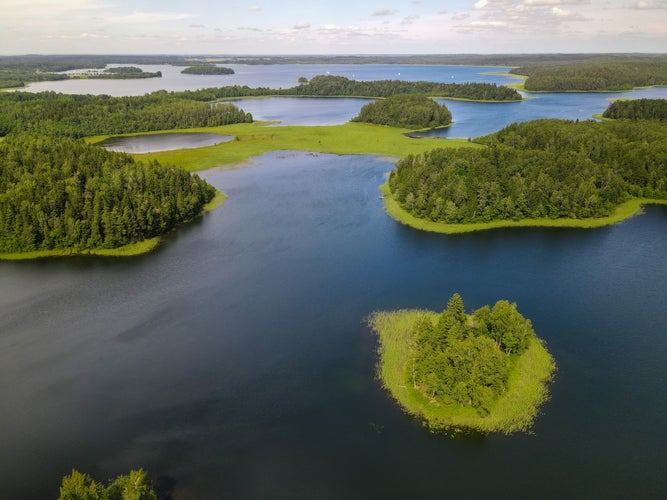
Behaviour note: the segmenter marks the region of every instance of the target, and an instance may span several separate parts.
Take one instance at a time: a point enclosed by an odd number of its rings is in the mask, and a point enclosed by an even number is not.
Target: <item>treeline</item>
[[[252,115],[231,104],[212,105],[176,97],[163,90],[145,96],[113,97],[106,95],[68,95],[51,92],[35,93],[14,92],[10,93],[0,93],[0,137],[12,133],[34,133],[78,138],[92,135],[119,134],[170,129],[215,126],[252,121]]]
[[[504,300],[499,301],[491,308],[487,305],[479,309],[469,316],[465,312],[461,296],[457,293],[451,297],[445,309],[434,322],[425,314],[416,325],[413,336],[416,340],[412,355],[407,364],[406,383],[418,389],[432,400],[447,404],[455,403],[476,408],[481,414],[487,414],[496,399],[506,391],[509,375],[515,358],[524,352],[535,337],[531,322],[523,317],[517,310],[516,305]]]
[[[451,122],[452,116],[447,106],[439,104],[429,97],[418,95],[396,95],[391,97],[367,104],[362,107],[359,114],[352,121],[361,122],[405,128],[418,129],[448,126]]]
[[[84,474],[76,470],[62,479],[58,500],[156,500],[157,496],[147,473],[142,469],[130,471],[128,475],[120,475],[107,486],[92,479],[88,474]]]
[[[355,81],[342,76],[326,75],[319,75],[314,77],[308,82],[287,89],[253,88],[246,86],[231,86],[179,92],[173,94],[181,98],[203,101],[209,101],[226,98],[261,96],[317,96],[326,97],[341,96],[364,97],[388,97],[400,94],[419,94],[428,96],[464,99],[482,101],[518,101],[522,99],[520,94],[516,90],[494,84],[484,83],[465,83],[461,84],[418,81],[412,82],[397,80]]]
[[[667,85],[667,62],[663,59],[656,60],[641,60],[598,62],[590,62],[574,64],[569,63],[527,66],[512,69],[511,73],[528,76],[523,87],[529,91],[552,91],[556,92],[575,91],[615,91],[630,90],[636,87],[660,85]]]
[[[632,100],[616,100],[610,104],[603,114],[603,118],[616,119],[629,119],[634,120],[643,119],[664,121],[667,120],[667,99],[636,99]]]
[[[200,214],[205,204],[215,196],[215,190],[203,180],[177,167],[137,162],[130,155],[110,152],[77,140],[43,136],[8,136],[0,144],[0,252],[25,252],[39,250],[112,248],[141,241],[162,234],[181,222],[191,219]]]
[[[182,74],[209,75],[229,75],[235,73],[233,69],[231,68],[224,67],[212,65],[198,64],[200,65],[191,66],[186,68],[181,71]]]
[[[132,66],[123,66],[119,67],[113,67],[105,69],[102,73],[91,73],[87,78],[106,79],[134,79],[162,77],[162,73],[160,71],[154,72],[144,72],[141,68]]]
[[[400,160],[389,178],[389,186],[394,197],[405,210],[417,217],[445,223],[470,223],[531,218],[584,218],[608,216],[621,203],[633,197],[665,199],[667,194],[667,124],[658,121],[580,122],[556,120],[539,120],[531,122],[511,125],[496,133],[477,140],[489,146],[484,148],[439,149]]]

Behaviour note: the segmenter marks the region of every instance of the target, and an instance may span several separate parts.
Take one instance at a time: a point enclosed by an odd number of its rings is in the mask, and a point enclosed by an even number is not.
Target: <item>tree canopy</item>
[[[629,119],[633,120],[642,119],[667,121],[667,99],[623,99],[612,102],[604,112],[602,117],[612,119]]]
[[[632,197],[667,199],[667,124],[655,121],[631,121],[598,123],[593,121],[577,122],[558,120],[538,120],[532,122],[513,124],[494,134],[478,139],[487,148],[438,149],[400,160],[389,178],[389,186],[394,197],[403,209],[417,217],[445,223],[469,223],[532,218],[583,218],[607,216],[620,204]]]
[[[193,66],[187,67],[180,72],[184,74],[207,75],[228,75],[236,73],[232,68],[218,66],[210,64],[198,64]]]
[[[452,116],[448,108],[425,96],[419,95],[398,95],[367,104],[362,107],[358,116],[351,120],[354,121],[405,128],[419,129],[446,126],[450,124]]]
[[[143,469],[133,470],[128,474],[119,476],[106,487],[102,484],[92,479],[90,475],[81,473],[73,468],[71,475],[63,476],[58,500],[156,500],[156,495],[148,475]]]
[[[200,214],[205,204],[215,196],[215,189],[197,176],[176,167],[135,161],[131,156],[121,153],[114,153],[78,140],[23,135],[8,137],[0,143],[0,252],[6,253],[61,249],[83,250],[101,248],[114,248],[160,235],[182,222],[191,219]]]
[[[163,90],[143,96],[115,97],[104,95],[69,95],[52,92],[32,93],[20,92],[0,93],[0,136],[25,132],[70,137],[81,137],[108,134],[120,134],[170,129],[215,126],[252,121],[252,115],[231,104],[213,105],[175,97]]]
[[[525,89],[531,91],[552,91],[556,92],[571,91],[609,91],[630,90],[636,87],[645,86],[663,85],[667,84],[667,62],[659,59],[646,59],[642,60],[597,61],[566,62],[545,64],[534,64],[513,69],[510,72],[528,77],[524,84]]]

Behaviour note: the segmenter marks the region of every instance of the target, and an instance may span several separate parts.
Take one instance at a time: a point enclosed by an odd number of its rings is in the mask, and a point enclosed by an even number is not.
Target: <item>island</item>
[[[210,64],[197,64],[199,65],[191,66],[186,68],[181,71],[182,74],[207,75],[230,75],[235,73],[232,68],[217,66]]]
[[[601,116],[606,119],[652,120],[667,121],[667,99],[647,99],[620,99],[613,101]]]
[[[531,322],[518,312],[516,304],[503,300],[498,301],[492,308],[487,305],[470,314],[466,314],[461,296],[457,293],[451,297],[442,313],[419,310],[407,310],[374,313],[368,321],[379,340],[379,351],[378,375],[383,385],[407,413],[420,419],[429,430],[454,434],[462,432],[495,433],[509,434],[530,429],[541,405],[548,399],[548,384],[553,378],[556,367],[554,360],[533,330]]]
[[[395,127],[417,129],[432,129],[451,125],[452,115],[448,108],[423,95],[399,95],[394,96],[364,105],[361,109],[359,115],[353,118],[352,122],[362,122]]]
[[[476,140],[483,148],[442,148],[404,158],[398,162],[383,190],[387,212],[397,220],[419,229],[448,233],[517,226],[597,227],[617,222],[637,212],[642,204],[652,203],[667,204],[667,165],[662,159],[667,157],[667,144],[664,140],[667,124],[656,120],[630,120],[598,122],[543,119],[525,123],[515,123],[498,132]]]

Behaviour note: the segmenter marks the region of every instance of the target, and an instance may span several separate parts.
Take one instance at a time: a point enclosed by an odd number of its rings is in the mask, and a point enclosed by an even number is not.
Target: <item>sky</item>
[[[189,54],[234,55],[274,54],[413,54],[512,53],[667,52],[667,0],[272,0],[132,0],[0,0],[0,54]]]

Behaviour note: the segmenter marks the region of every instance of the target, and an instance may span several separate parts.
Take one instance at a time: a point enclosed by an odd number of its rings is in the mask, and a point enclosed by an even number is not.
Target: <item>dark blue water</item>
[[[664,417],[667,412],[667,256],[666,207],[649,207],[644,214],[610,227],[592,230],[516,229],[447,236],[418,232],[397,224],[385,215],[377,189],[392,165],[367,156],[344,157],[283,152],[257,158],[254,166],[234,171],[209,171],[204,176],[230,196],[223,207],[172,234],[156,253],[132,259],[83,258],[0,264],[0,471],[0,498],[55,499],[60,478],[74,467],[104,479],[140,466],[174,486],[174,499],[338,498],[659,498],[667,491]],[[375,380],[376,343],[363,320],[373,311],[409,307],[441,309],[453,292],[460,291],[469,310],[502,298],[517,302],[558,361],[557,379],[532,435],[454,440],[430,434],[399,410]]]

